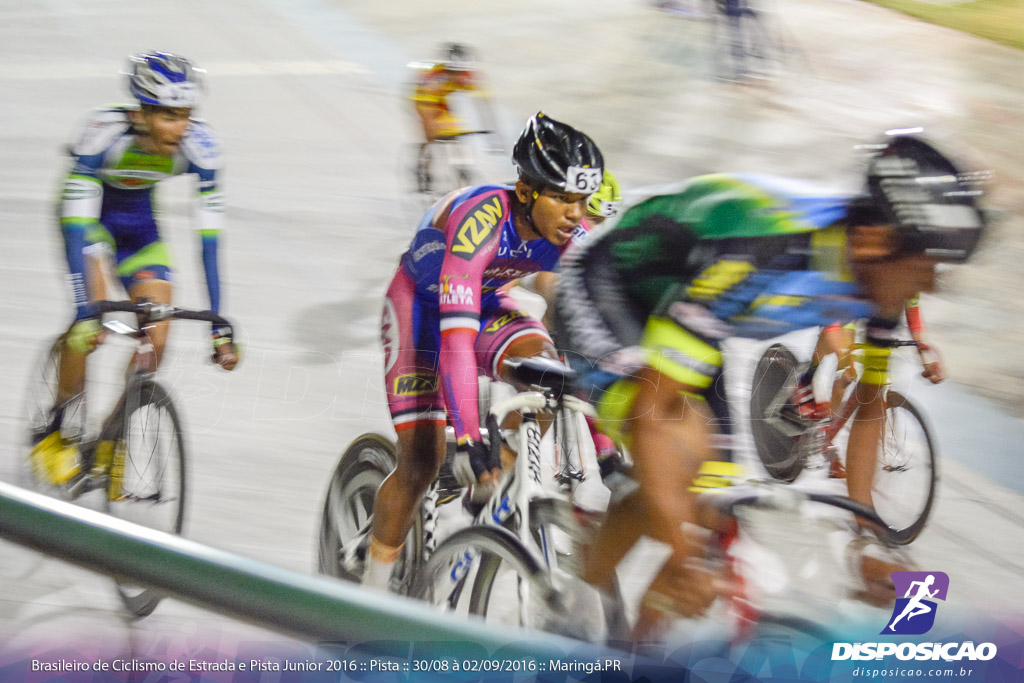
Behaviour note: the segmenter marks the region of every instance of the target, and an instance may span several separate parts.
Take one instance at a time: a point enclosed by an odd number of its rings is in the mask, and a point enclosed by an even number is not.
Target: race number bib
[[[621,201],[616,201],[602,200],[599,205],[599,215],[607,218],[616,216],[619,213],[621,205]]]
[[[600,189],[603,175],[601,168],[583,168],[572,166],[567,169],[565,191],[584,194],[591,194]]]

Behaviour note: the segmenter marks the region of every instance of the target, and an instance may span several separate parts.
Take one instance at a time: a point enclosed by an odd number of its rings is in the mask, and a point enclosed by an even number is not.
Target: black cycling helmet
[[[512,157],[523,180],[540,188],[548,187],[574,193],[591,194],[600,189],[603,175],[603,157],[597,145],[585,134],[566,124],[556,121],[540,112],[529,119],[514,147]]]
[[[967,261],[975,250],[985,230],[986,220],[978,204],[982,191],[947,157],[916,133],[902,133],[891,136],[870,159],[867,171],[867,189],[875,206],[887,222],[895,227],[900,237],[900,254],[925,254],[941,261],[958,263]]]
[[[445,64],[446,68],[451,71],[472,71],[474,66],[474,61],[471,49],[466,45],[459,43],[446,43],[443,48]]]

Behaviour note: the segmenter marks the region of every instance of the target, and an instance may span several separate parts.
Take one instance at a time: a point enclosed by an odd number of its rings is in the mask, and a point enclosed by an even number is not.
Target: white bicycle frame
[[[577,432],[584,416],[596,417],[595,409],[584,401],[572,396],[563,396],[560,400],[551,398],[540,392],[530,391],[520,393],[493,406],[489,412],[500,425],[509,414],[520,411],[522,420],[517,433],[518,453],[514,467],[504,478],[475,519],[473,524],[504,526],[507,520],[515,516],[512,532],[534,556],[539,557],[550,572],[557,570],[557,554],[551,539],[542,531],[538,542],[530,532],[530,501],[550,495],[543,482],[542,439],[540,427],[536,417],[538,413],[564,410],[575,419]],[[568,467],[597,476],[599,471],[593,444],[578,449],[578,463],[567,462]],[[472,568],[479,554],[468,550],[449,573],[452,591],[462,581]],[[522,612],[529,603],[529,581],[519,581],[520,618],[526,619]],[[580,446],[585,446],[585,440],[577,437]]]

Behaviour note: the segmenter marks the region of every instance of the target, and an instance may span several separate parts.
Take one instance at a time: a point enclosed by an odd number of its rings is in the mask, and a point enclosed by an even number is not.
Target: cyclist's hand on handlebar
[[[922,376],[930,381],[934,384],[940,383],[946,379],[945,369],[941,356],[935,347],[923,341],[918,343],[917,347],[922,364],[924,368]]]
[[[502,474],[501,463],[492,461],[492,456],[490,450],[485,444],[467,439],[458,444],[453,465],[453,471],[460,484],[467,485],[476,483],[485,484],[491,484],[496,483]]]
[[[240,359],[240,351],[230,335],[228,331],[215,328],[211,334],[211,338],[213,347],[213,353],[212,360],[222,368],[228,371],[233,370]]]
[[[67,333],[66,340],[67,347],[74,353],[84,355],[94,350],[102,340],[102,326],[97,318],[86,318],[75,322]]]

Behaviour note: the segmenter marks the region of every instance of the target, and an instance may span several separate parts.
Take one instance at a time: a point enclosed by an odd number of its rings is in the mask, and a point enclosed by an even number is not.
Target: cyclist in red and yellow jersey
[[[422,72],[417,76],[412,99],[423,128],[424,137],[417,164],[417,182],[419,191],[431,190],[430,163],[430,144],[439,140],[455,138],[468,132],[463,121],[453,114],[449,105],[449,97],[455,92],[466,92],[481,98],[483,103],[480,108],[484,126],[490,130],[494,130],[494,118],[490,103],[490,94],[483,86],[480,73],[468,47],[458,43],[449,43],[444,48],[445,56],[443,60],[422,66]]]

